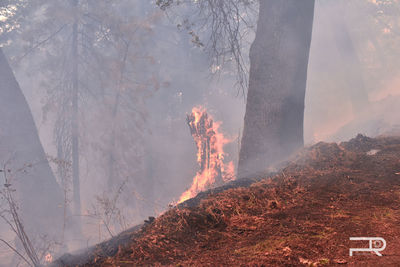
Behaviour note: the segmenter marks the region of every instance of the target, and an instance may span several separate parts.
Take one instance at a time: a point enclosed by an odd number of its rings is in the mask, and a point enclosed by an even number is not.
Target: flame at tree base
[[[219,131],[220,122],[214,122],[211,116],[207,114],[204,108],[200,107],[194,107],[191,114],[187,116],[187,121],[192,135],[195,141],[197,149],[197,161],[199,164],[200,168],[193,180],[191,187],[181,195],[178,203],[180,203],[195,196],[200,192],[215,186],[221,185],[226,182],[235,179],[234,172],[234,165],[232,161],[227,164],[223,162],[225,154],[223,149],[224,145],[232,141],[226,138]]]

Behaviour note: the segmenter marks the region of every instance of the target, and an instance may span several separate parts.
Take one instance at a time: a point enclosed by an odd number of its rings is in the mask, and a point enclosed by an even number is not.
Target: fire
[[[194,107],[191,114],[187,116],[187,122],[197,147],[197,161],[200,167],[200,168],[193,180],[191,187],[181,195],[178,203],[180,203],[195,196],[200,192],[211,187],[213,184],[220,185],[225,182],[235,179],[234,172],[234,165],[232,161],[225,165],[224,161],[225,153],[223,149],[224,145],[229,144],[232,140],[225,138],[224,135],[218,130],[222,122],[214,122],[211,116],[209,116],[204,108],[199,106],[200,107]]]
[[[45,262],[47,263],[51,263],[53,260],[53,258],[51,254],[49,252],[45,257]]]

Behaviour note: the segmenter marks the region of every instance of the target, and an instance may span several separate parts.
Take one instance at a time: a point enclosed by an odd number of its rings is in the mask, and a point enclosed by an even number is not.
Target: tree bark
[[[263,172],[273,164],[279,162],[304,145],[303,136],[304,104],[308,62],[311,39],[314,10],[314,0],[262,0],[260,5],[256,36],[250,50],[250,67],[249,86],[244,123],[244,127],[239,158],[238,177],[244,177]]]
[[[6,175],[13,177],[10,185],[16,189],[16,194],[18,198],[18,203],[20,207],[19,211],[28,234],[46,235],[51,238],[60,236],[63,224],[63,196],[62,191],[57,183],[50,167],[39,139],[36,127],[28,105],[17,82],[9,65],[1,49],[0,50],[0,157],[1,170],[6,163],[6,170],[10,169],[10,173]]]

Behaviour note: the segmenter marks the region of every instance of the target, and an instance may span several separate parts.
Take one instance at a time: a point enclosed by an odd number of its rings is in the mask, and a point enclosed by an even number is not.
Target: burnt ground
[[[282,171],[253,180],[249,179],[239,181],[232,185],[208,192],[193,200],[169,210],[153,221],[131,230],[124,232],[121,243],[116,239],[105,242],[78,256],[67,255],[55,262],[53,266],[237,266],[330,266],[334,265],[361,266],[400,266],[400,137],[388,137],[370,138],[360,135],[350,141],[338,144],[319,143],[302,151]],[[386,240],[387,246],[381,258],[371,253],[349,257],[349,248],[367,247],[369,242],[350,241],[348,237],[381,237]]]

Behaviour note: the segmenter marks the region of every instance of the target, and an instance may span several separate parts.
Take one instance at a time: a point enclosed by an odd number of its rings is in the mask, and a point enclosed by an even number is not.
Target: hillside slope
[[[105,253],[106,246],[98,247],[85,262],[78,262],[82,266],[146,266],[150,265],[197,266],[280,266],[339,265],[344,264],[348,266],[398,266],[400,262],[400,149],[400,137],[384,137],[373,139],[360,135],[350,141],[339,144],[319,143],[302,151],[283,169],[278,173],[262,179],[246,187],[231,188],[218,192],[214,191],[205,196],[196,206],[173,208],[135,232],[129,240],[110,253]],[[381,258],[372,253],[349,257],[349,247],[368,247],[366,242],[349,241],[349,237],[383,237],[388,244]],[[72,257],[69,262],[55,262],[56,266],[63,266],[77,264]]]

